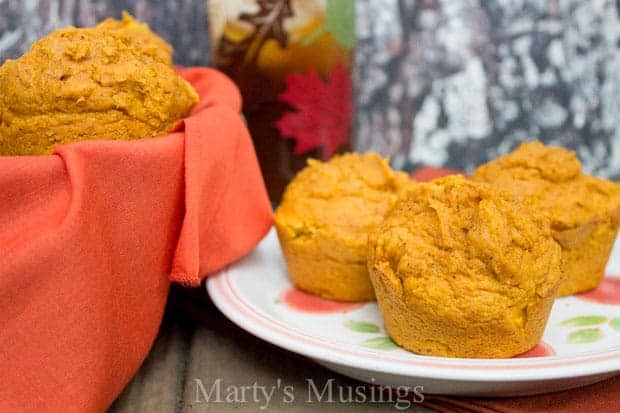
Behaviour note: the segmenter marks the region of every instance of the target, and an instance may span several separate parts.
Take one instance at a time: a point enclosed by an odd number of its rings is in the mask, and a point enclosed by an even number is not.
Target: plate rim
[[[244,298],[242,294],[235,289],[233,278],[239,269],[243,269],[246,259],[242,260],[207,278],[206,288],[213,302],[222,313],[241,328],[261,339],[284,349],[309,357],[354,368],[386,374],[454,381],[515,382],[534,380],[550,380],[574,378],[616,372],[620,372],[620,348],[616,349],[565,356],[500,359],[449,358],[411,354],[406,359],[392,356],[388,352],[365,349],[354,350],[348,346],[343,346],[320,337],[314,336],[288,325],[274,318]],[[268,242],[273,235],[273,228],[257,248]]]

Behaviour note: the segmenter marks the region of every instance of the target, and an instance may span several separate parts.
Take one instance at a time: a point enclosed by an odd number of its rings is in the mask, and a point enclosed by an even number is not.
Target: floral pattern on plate
[[[338,372],[362,380],[372,380],[381,385],[423,384],[428,391],[448,394],[501,396],[532,394],[576,387],[607,377],[620,369],[620,306],[584,299],[580,296],[561,297],[555,301],[541,343],[526,353],[510,359],[467,359],[421,356],[398,347],[387,334],[376,302],[360,303],[342,303],[318,298],[294,289],[290,282],[275,232],[273,230],[261,243],[255,251],[221,274],[209,277],[207,287],[214,302],[222,312],[241,327],[274,344],[309,357]],[[614,248],[608,268],[609,274],[620,274],[620,243]],[[609,275],[605,278],[615,284],[617,276]]]

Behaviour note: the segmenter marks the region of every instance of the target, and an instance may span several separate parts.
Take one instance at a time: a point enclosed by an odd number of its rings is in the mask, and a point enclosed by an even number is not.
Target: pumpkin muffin
[[[553,235],[562,247],[565,277],[559,289],[559,295],[570,295],[595,288],[603,277],[605,268],[618,231],[620,208],[620,186],[614,182],[584,174],[575,153],[558,147],[546,146],[539,142],[524,143],[515,151],[481,166],[474,172],[473,179],[490,183],[496,186],[504,188],[516,195],[527,198],[537,209],[549,218]]]
[[[407,174],[393,171],[386,160],[373,153],[361,155],[351,153],[335,157],[326,163],[310,159],[306,168],[299,172],[287,187],[281,204],[275,213],[275,224],[290,278],[298,289],[330,299],[346,301],[365,301],[374,299],[374,293],[368,275],[366,261],[368,233],[377,227],[384,215],[397,199],[397,193],[410,182]]]
[[[387,331],[394,341],[406,349],[420,354],[451,357],[495,358],[510,357],[528,350],[539,342],[561,278],[561,248],[553,239],[546,219],[533,213],[528,205],[519,201],[506,192],[498,190],[487,184],[470,181],[459,174],[413,185],[407,190],[369,240],[368,268]]]
[[[198,95],[190,84],[176,74],[172,65],[172,48],[145,25],[135,21],[125,13],[122,21],[109,19],[92,28],[67,27],[56,31],[34,43],[28,52],[16,60],[7,60],[0,68],[0,155],[36,155],[52,153],[56,146],[76,141],[94,139],[129,140],[161,135],[171,130],[179,120],[188,115],[198,100]]]

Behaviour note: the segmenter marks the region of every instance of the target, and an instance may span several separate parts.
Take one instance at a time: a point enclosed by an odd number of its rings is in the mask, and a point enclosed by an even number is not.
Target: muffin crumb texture
[[[60,144],[89,139],[129,140],[156,136],[170,131],[180,119],[187,116],[199,98],[190,84],[176,74],[172,66],[172,47],[145,26],[124,13],[122,21],[108,19],[93,28],[79,28],[69,27],[57,30],[34,43],[28,52],[16,60],[7,60],[0,68],[0,155],[32,155],[49,154]]]
[[[374,293],[368,277],[366,262],[368,233],[379,225],[384,215],[397,199],[397,193],[411,182],[405,173],[393,171],[386,160],[373,153],[361,155],[349,153],[332,158],[328,163],[310,159],[307,167],[299,173],[287,187],[281,204],[275,214],[275,224],[291,279],[298,288],[325,298],[348,301],[362,301],[374,299]]]
[[[469,181],[461,176],[451,176],[428,183],[411,185],[373,235],[369,243],[368,267],[387,330],[392,338],[403,347],[420,354],[455,357],[509,357],[528,350],[539,342],[561,278],[561,247],[554,241],[547,221],[533,212],[528,204],[518,201],[507,192],[499,191],[486,184]]]
[[[569,295],[589,290],[597,286],[604,274],[604,270],[616,237],[619,223],[618,217],[620,213],[620,186],[614,182],[585,174],[575,153],[559,147],[546,146],[537,141],[523,144],[516,150],[479,167],[472,176],[474,180],[486,182],[509,191],[516,196],[524,198],[533,204],[535,209],[549,218],[555,240],[562,246],[566,277],[559,290],[559,295]]]

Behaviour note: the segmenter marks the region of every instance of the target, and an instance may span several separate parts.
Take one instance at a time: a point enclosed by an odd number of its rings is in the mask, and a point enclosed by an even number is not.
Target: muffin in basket
[[[581,165],[574,152],[558,147],[546,146],[536,141],[521,145],[517,150],[481,166],[474,172],[473,179],[486,182],[505,189],[532,202],[537,210],[549,218],[554,237],[562,247],[565,277],[559,289],[559,295],[570,295],[595,288],[601,280],[618,230],[620,209],[620,186],[614,182],[584,174]]]
[[[299,173],[287,187],[281,204],[275,213],[275,225],[291,279],[298,288],[325,298],[346,301],[361,301],[374,299],[374,293],[367,273],[366,258],[368,233],[378,225],[387,211],[394,203],[400,190],[411,182],[405,173],[392,171],[386,160],[373,153],[361,155],[351,153],[335,157],[325,163],[315,160],[310,160],[307,167]]]
[[[50,154],[56,146],[70,142],[94,139],[129,140],[161,135],[169,131],[183,118],[187,116],[198,101],[198,95],[189,83],[176,74],[172,64],[172,48],[145,25],[135,21],[125,13],[122,21],[108,19],[93,28],[79,28],[69,27],[57,30],[34,43],[27,53],[15,60],[7,60],[0,68],[0,155],[33,155]]]
[[[553,239],[547,221],[508,193],[495,189],[487,184],[470,181],[458,174],[411,186],[387,215],[369,240],[368,268],[387,331],[394,341],[406,349],[420,354],[451,357],[497,358],[513,356],[530,349],[539,342],[561,278],[561,248]]]

